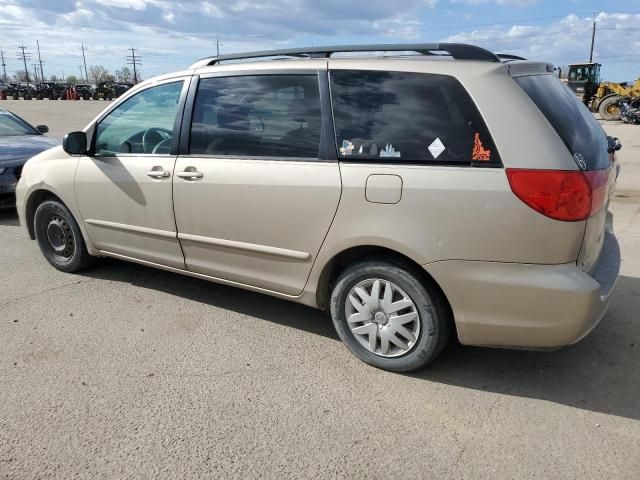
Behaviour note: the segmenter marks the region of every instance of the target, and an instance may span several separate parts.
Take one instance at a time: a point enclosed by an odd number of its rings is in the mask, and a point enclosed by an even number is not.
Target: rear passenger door
[[[191,110],[186,121],[190,123],[189,147],[177,160],[174,182],[174,205],[179,240],[184,252],[187,268],[191,271],[290,295],[301,294],[314,261],[335,214],[341,191],[341,183],[330,119],[326,70],[283,72],[200,77]]]

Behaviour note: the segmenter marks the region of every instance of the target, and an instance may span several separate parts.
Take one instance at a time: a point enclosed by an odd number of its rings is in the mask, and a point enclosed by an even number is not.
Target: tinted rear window
[[[340,158],[352,161],[375,161],[389,163],[454,164],[469,165],[473,164],[499,165],[500,161],[496,148],[479,113],[467,92],[455,78],[445,75],[425,74],[405,72],[333,70],[331,74],[331,91],[337,140]]]
[[[544,115],[559,135],[576,161],[580,168],[588,170],[608,169],[609,163],[606,134],[593,115],[571,90],[553,75],[534,75],[514,78],[516,82],[528,95]]]

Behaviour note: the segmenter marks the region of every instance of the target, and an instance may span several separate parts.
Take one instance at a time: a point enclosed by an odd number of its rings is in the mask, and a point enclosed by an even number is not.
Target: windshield
[[[0,112],[0,136],[36,135],[40,133],[28,124],[19,118],[7,112]]]

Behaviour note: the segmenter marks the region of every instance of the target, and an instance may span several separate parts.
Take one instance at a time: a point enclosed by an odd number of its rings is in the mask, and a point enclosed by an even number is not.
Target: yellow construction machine
[[[620,109],[618,102],[621,97],[640,97],[640,78],[633,83],[600,82],[600,72],[601,64],[597,63],[585,63],[581,64],[570,64],[567,79],[567,84],[593,113],[598,112],[603,120],[615,120],[619,119]]]

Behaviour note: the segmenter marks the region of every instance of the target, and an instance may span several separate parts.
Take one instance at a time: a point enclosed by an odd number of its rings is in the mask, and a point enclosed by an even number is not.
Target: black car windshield
[[[0,136],[36,135],[39,135],[39,132],[22,120],[9,112],[0,112]]]

